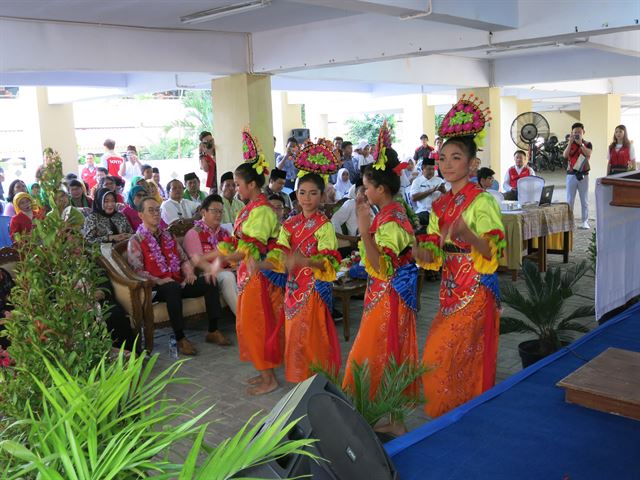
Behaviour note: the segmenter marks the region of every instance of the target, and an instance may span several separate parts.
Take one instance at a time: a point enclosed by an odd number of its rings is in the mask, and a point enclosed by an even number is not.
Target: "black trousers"
[[[204,296],[207,316],[209,324],[208,329],[211,332],[218,329],[218,320],[222,314],[222,309],[220,303],[218,286],[214,284],[207,283],[204,277],[200,276],[192,285],[186,284],[183,288],[175,281],[170,282],[156,287],[158,300],[166,302],[169,316],[172,327],[178,340],[184,337],[184,324],[182,299],[187,298],[195,298]]]

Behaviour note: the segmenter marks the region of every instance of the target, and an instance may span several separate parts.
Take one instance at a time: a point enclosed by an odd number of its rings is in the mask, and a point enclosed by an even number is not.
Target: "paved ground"
[[[193,379],[193,384],[172,388],[169,393],[177,399],[185,399],[195,394],[204,399],[203,406],[216,405],[208,419],[217,423],[210,429],[209,442],[217,443],[233,434],[258,410],[268,412],[290,387],[284,382],[282,369],[276,373],[282,386],[273,393],[259,397],[250,397],[245,394],[245,380],[255,374],[250,365],[239,361],[237,347],[224,348],[204,343],[205,324],[187,331],[187,335],[200,351],[199,355],[186,363],[180,373]],[[501,381],[520,370],[521,366],[517,348],[518,343],[530,338],[520,334],[509,334],[500,337],[497,373],[497,382]],[[439,286],[437,282],[426,282],[421,297],[422,308],[418,315],[417,324],[418,341],[421,353],[427,332],[437,310],[437,294]],[[579,294],[569,301],[571,307],[594,303],[594,274],[588,274],[581,281]],[[357,331],[362,310],[362,300],[353,300],[351,312],[351,342],[344,342],[341,332],[342,324],[338,325],[344,362]],[[576,230],[574,238],[574,250],[570,256],[570,263],[574,263],[586,257],[587,246],[591,237],[591,231]],[[159,366],[168,366],[172,361],[168,354],[168,328],[156,332],[155,353],[160,353]],[[410,430],[428,420],[420,409],[413,413],[407,422]],[[221,327],[235,342],[234,318],[229,314],[222,323]],[[549,265],[562,265],[561,256],[549,255]],[[504,273],[499,275],[501,284],[511,281],[511,274]],[[585,319],[585,323],[591,328],[596,326],[595,318]],[[524,288],[523,281],[519,279],[517,285]],[[563,195],[555,198],[564,199]]]

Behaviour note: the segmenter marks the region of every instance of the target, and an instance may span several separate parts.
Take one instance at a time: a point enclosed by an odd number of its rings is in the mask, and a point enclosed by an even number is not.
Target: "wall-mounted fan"
[[[511,126],[511,137],[513,142],[520,148],[529,152],[530,163],[533,168],[537,170],[536,155],[536,151],[539,146],[545,144],[550,134],[550,129],[548,121],[540,114],[536,112],[526,112],[517,116],[514,120]]]

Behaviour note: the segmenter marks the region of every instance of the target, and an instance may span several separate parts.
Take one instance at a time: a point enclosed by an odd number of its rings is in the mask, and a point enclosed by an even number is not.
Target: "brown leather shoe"
[[[197,351],[191,342],[185,337],[180,340],[177,343],[178,350],[180,354],[192,356],[197,354]]]
[[[209,343],[213,343],[222,346],[229,346],[233,344],[229,339],[224,336],[220,330],[216,330],[207,334],[205,340]]]

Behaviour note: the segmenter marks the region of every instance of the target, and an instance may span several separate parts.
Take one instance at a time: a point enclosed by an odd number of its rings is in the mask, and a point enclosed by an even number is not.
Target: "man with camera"
[[[293,136],[287,139],[287,149],[284,155],[281,155],[276,161],[276,166],[277,168],[286,172],[286,178],[285,187],[292,189],[294,188],[295,183],[298,173],[298,171],[294,164],[296,158],[299,152],[299,146],[297,141]]]
[[[200,142],[198,152],[200,167],[207,175],[205,186],[209,189],[209,194],[217,193],[217,171],[216,162],[215,143],[211,132],[206,131],[202,131],[199,136]]]
[[[136,147],[132,145],[128,145],[127,151],[124,155],[124,160],[120,166],[118,173],[118,176],[126,182],[125,187],[128,192],[134,185],[131,185],[131,182],[134,177],[142,177],[142,166],[139,160]]]
[[[588,197],[589,181],[588,176],[590,169],[589,160],[593,149],[592,144],[584,139],[584,135],[585,131],[582,123],[577,122],[572,125],[572,130],[568,144],[563,153],[564,158],[568,159],[567,182],[566,180],[567,194],[567,202],[572,210],[575,202],[576,190],[580,197],[582,220],[578,228],[581,229],[589,229],[588,217],[589,213],[588,208]]]

